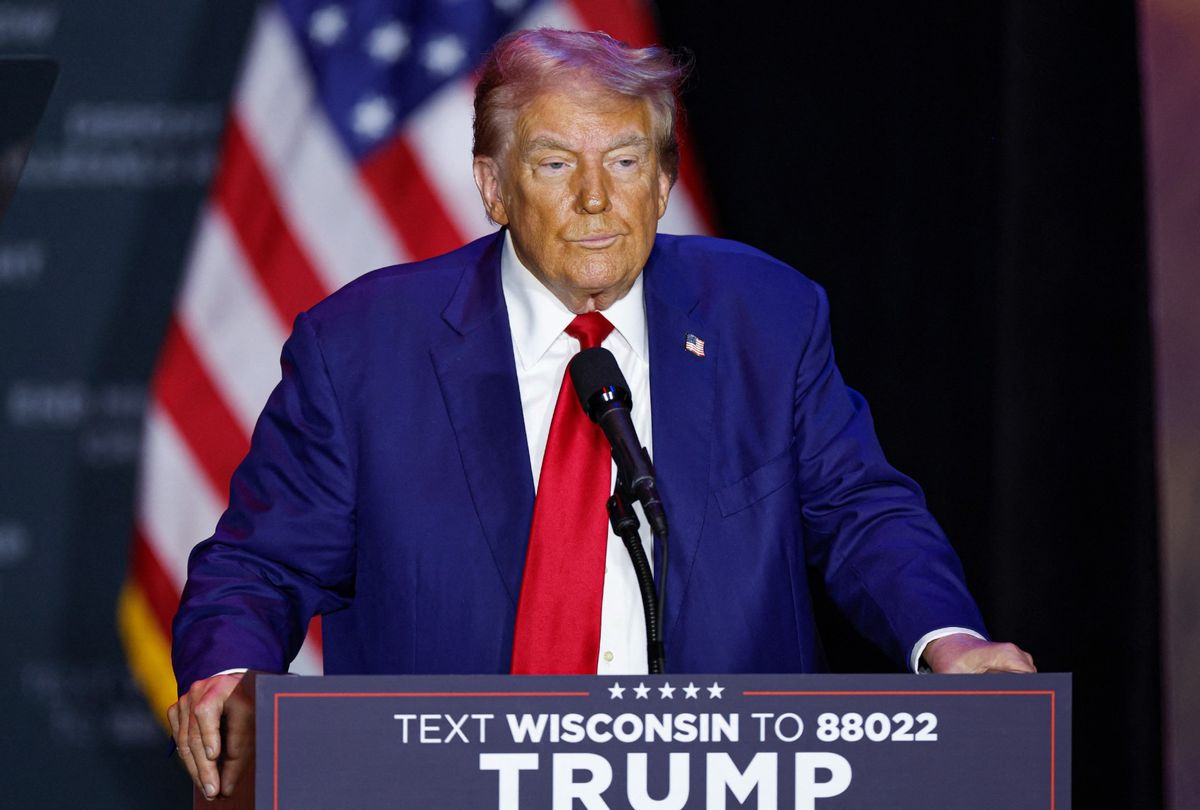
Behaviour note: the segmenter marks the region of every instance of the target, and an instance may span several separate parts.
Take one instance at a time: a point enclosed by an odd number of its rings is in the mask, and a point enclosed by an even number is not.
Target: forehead
[[[515,125],[515,139],[519,152],[550,140],[568,147],[582,149],[603,148],[616,141],[640,137],[648,140],[651,136],[651,116],[648,102],[643,99],[621,95],[592,85],[576,82],[560,88],[555,87],[544,89],[534,94],[520,110]]]

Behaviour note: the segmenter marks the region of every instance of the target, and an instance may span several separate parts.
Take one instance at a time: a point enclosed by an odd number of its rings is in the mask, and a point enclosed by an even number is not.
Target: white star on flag
[[[366,139],[376,140],[382,137],[393,123],[395,118],[395,113],[391,102],[383,96],[375,95],[366,98],[358,102],[353,109],[353,121],[352,125],[355,133]]]
[[[668,683],[665,683],[659,687],[661,698],[666,699],[673,699],[675,688]]]
[[[689,682],[688,686],[683,688],[685,695],[685,699],[697,699],[699,690],[699,687],[695,686],[694,682]]]
[[[614,682],[614,685],[608,688],[610,695],[610,699],[623,699],[624,687],[620,686],[619,682]]]
[[[410,34],[406,26],[397,21],[390,21],[374,28],[368,35],[366,46],[368,54],[378,62],[387,63],[395,63],[407,53],[411,41]]]
[[[429,42],[423,52],[423,63],[431,72],[447,76],[453,74],[462,63],[466,56],[465,50],[459,39],[452,35],[444,35]]]
[[[634,690],[637,699],[648,699],[648,694],[651,688],[646,687],[644,683],[640,683]]]
[[[711,687],[707,687],[710,699],[721,699],[724,687],[719,686],[715,681]]]
[[[316,42],[325,46],[331,46],[341,39],[347,27],[347,20],[345,11],[342,7],[335,5],[326,5],[314,11],[310,18],[309,25],[309,35]]]

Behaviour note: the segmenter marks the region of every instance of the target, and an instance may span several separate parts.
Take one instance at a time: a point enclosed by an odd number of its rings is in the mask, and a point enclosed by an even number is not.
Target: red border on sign
[[[279,719],[281,698],[360,698],[475,697],[590,697],[592,693],[585,691],[533,691],[511,692],[376,692],[372,693],[354,692],[278,692],[274,694],[273,717],[273,750],[272,797],[274,810],[278,810],[279,804]]]
[[[977,696],[1050,696],[1050,810],[1055,810],[1056,802],[1056,690],[865,690],[843,690],[829,691],[795,690],[763,691],[742,691],[744,697],[769,696],[922,696],[926,695],[941,696],[966,695]]]

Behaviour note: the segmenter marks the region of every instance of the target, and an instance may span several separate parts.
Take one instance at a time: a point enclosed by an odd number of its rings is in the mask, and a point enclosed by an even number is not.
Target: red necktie
[[[542,464],[515,625],[512,666],[513,674],[595,674],[599,649],[600,623],[608,528],[605,503],[611,492],[611,450],[600,428],[586,416],[573,389],[569,374],[565,374],[554,412]],[[581,342],[581,349],[597,347],[612,332],[613,325],[597,311],[577,316],[564,331]]]

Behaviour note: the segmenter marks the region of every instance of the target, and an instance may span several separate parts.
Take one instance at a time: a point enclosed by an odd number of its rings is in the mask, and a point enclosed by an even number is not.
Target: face
[[[511,141],[499,160],[484,156],[476,157],[473,172],[486,208],[493,220],[509,228],[517,254],[528,269],[574,313],[603,310],[627,293],[645,264],[653,245],[657,220],[665,213],[671,183],[658,164],[649,105],[641,100],[615,95],[581,83],[537,95],[519,114]]]

